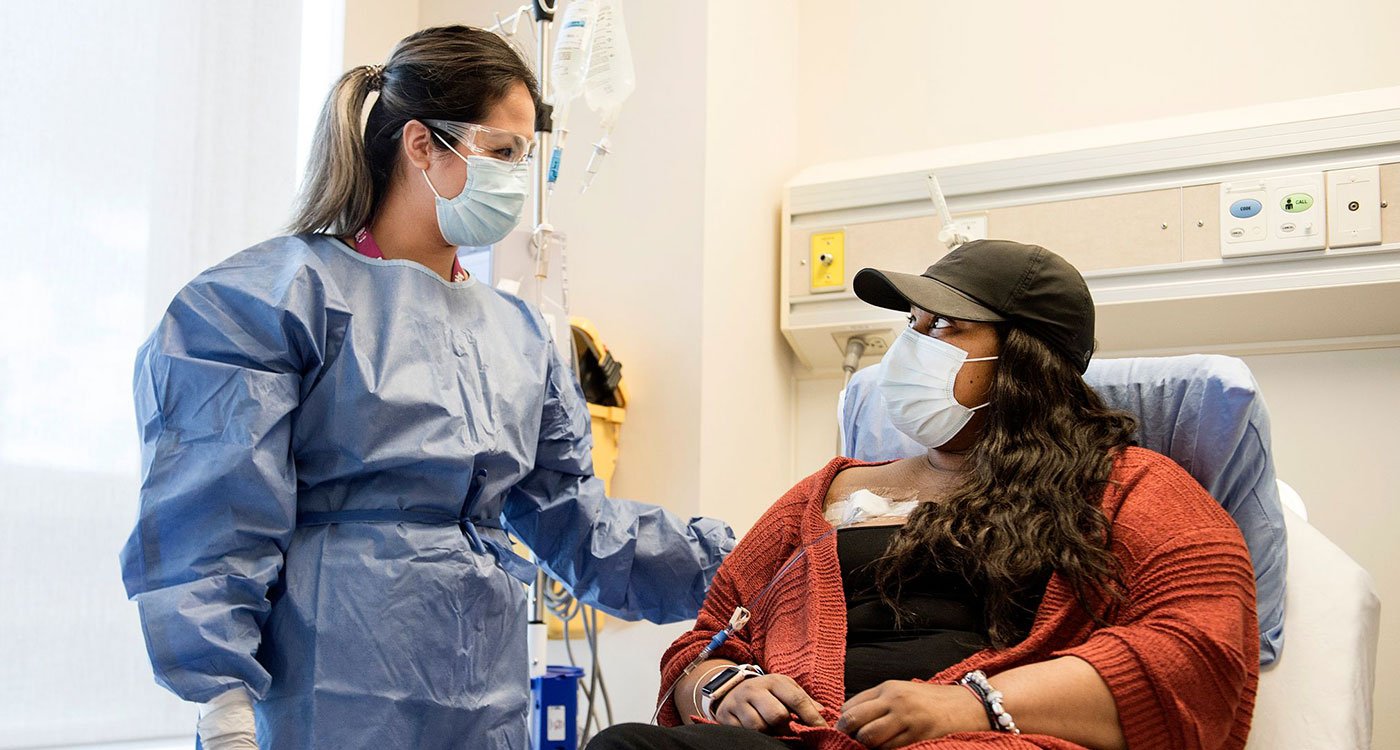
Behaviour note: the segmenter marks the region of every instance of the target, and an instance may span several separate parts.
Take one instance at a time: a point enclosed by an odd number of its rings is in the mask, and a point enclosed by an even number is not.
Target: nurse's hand
[[[766,733],[787,729],[794,714],[800,723],[810,726],[827,726],[819,712],[822,707],[814,700],[789,676],[774,674],[766,674],[748,678],[724,695],[713,715],[718,723],[733,726],[739,726]]]
[[[251,698],[244,688],[240,687],[228,691],[200,706],[197,730],[202,746],[206,750],[259,750],[255,735],[254,715]]]
[[[936,739],[955,732],[985,731],[989,729],[985,711],[979,699],[968,689],[959,685],[945,685],[891,680],[855,695],[844,704],[837,728],[873,750],[883,750],[901,747],[923,740]]]

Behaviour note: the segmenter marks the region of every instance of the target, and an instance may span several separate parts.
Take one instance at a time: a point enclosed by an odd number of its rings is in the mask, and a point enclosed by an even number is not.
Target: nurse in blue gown
[[[199,735],[205,748],[527,748],[528,690],[525,591],[534,569],[509,549],[508,532],[521,540],[582,600],[620,617],[665,622],[694,617],[713,573],[734,542],[728,526],[709,518],[682,519],[656,506],[606,498],[592,471],[589,416],[579,388],[536,309],[463,273],[455,263],[456,245],[492,245],[517,225],[525,196],[538,93],[531,71],[501,39],[477,28],[424,29],[400,42],[385,65],[355,68],[340,79],[326,102],[291,235],[263,242],[202,273],[179,292],[138,355],[134,388],[144,464],[139,516],[121,558],[125,585],[138,608],[157,681],[184,699],[200,703]],[[361,128],[362,111],[371,92],[379,94]]]

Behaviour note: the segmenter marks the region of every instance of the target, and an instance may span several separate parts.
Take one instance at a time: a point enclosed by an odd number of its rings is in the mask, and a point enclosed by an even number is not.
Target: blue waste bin
[[[584,674],[582,668],[550,665],[544,676],[531,678],[533,709],[531,726],[533,750],[577,750],[577,699],[578,683]]]

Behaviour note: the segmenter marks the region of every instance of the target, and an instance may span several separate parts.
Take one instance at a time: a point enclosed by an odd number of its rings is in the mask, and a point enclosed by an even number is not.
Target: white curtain
[[[192,734],[194,711],[154,684],[134,606],[124,598],[117,555],[134,521],[138,483],[138,449],[130,390],[134,354],[175,291],[198,271],[256,241],[281,233],[295,188],[303,4],[281,0],[140,0],[8,0],[0,5],[0,348],[0,748],[44,747]]]

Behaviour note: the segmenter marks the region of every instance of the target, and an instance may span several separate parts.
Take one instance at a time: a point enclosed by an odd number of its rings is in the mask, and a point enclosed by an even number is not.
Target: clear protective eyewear
[[[532,139],[512,132],[477,124],[424,118],[421,122],[430,127],[447,133],[459,145],[469,151],[473,155],[495,159],[512,164],[519,164],[533,157],[535,143]]]

